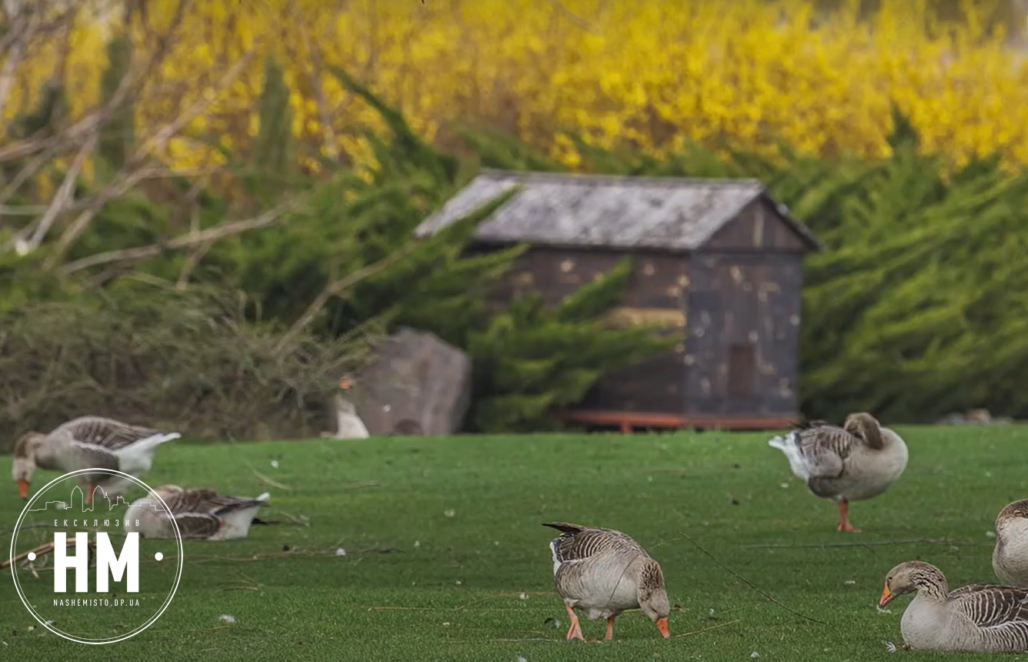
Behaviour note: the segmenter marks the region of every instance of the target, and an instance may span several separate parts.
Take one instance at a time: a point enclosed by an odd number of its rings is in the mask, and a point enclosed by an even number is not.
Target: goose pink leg
[[[571,607],[566,605],[566,609],[568,613],[571,624],[565,640],[569,641],[574,639],[585,640],[581,630],[579,620]]]
[[[839,521],[837,524],[837,531],[859,533],[861,529],[854,528],[848,517],[848,501],[839,501],[837,505],[839,512]]]

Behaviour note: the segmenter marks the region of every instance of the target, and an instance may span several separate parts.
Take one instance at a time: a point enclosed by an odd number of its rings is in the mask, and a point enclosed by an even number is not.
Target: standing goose
[[[199,489],[185,490],[179,486],[165,485],[154,490],[163,500],[172,514],[182,537],[190,539],[221,540],[245,538],[258,510],[270,496],[267,491],[254,499],[219,495],[211,489]],[[127,532],[136,531],[146,538],[175,538],[174,528],[167,514],[152,497],[143,497],[132,503],[125,515],[125,528]]]
[[[958,652],[1028,652],[1028,590],[1016,587],[988,585],[969,585],[950,592],[944,575],[933,565],[918,561],[911,561],[895,566],[887,576],[878,606],[883,607],[897,595],[916,592],[916,596],[907,607],[901,620],[901,631],[906,648]]]
[[[1021,500],[1012,503],[1003,508],[998,515],[995,523],[996,539],[992,559],[994,572],[1000,581],[1017,586],[1028,587],[1028,500]]]
[[[850,522],[848,516],[848,505],[850,501],[869,499],[883,493],[904,472],[908,458],[908,450],[902,438],[890,429],[882,427],[874,417],[866,413],[855,413],[848,416],[842,428],[816,421],[805,429],[796,430],[783,437],[777,436],[769,440],[769,445],[782,451],[786,456],[794,474],[805,481],[812,493],[819,497],[834,499],[839,511],[838,531],[859,532]]]
[[[137,477],[151,469],[153,452],[158,445],[180,438],[178,432],[168,433],[149,428],[131,425],[109,418],[86,416],[67,421],[47,435],[36,432],[25,434],[15,446],[12,476],[23,499],[27,499],[31,479],[35,468],[54,469],[66,472],[93,468],[114,469]],[[85,503],[91,503],[94,489],[100,485],[108,495],[120,495],[131,486],[131,482],[125,478],[103,474],[83,474],[78,477],[85,488]]]
[[[605,640],[612,639],[614,619],[623,611],[638,608],[656,624],[663,637],[669,637],[668,620],[670,608],[660,565],[642,547],[626,534],[612,530],[585,527],[569,523],[546,523],[542,525],[562,531],[561,535],[551,541],[555,588],[564,600],[571,623],[566,639],[584,639],[575,609],[583,610],[589,620],[607,619]]]

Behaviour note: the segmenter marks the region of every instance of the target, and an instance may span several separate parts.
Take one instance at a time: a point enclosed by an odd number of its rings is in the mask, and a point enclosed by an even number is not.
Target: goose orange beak
[[[891,601],[895,597],[890,590],[887,584],[883,589],[883,591],[878,604],[880,608],[883,607]]]
[[[665,616],[665,618],[661,618],[656,621],[656,624],[663,637],[664,638],[668,638],[670,635],[668,627],[668,620]]]
[[[17,484],[21,498],[27,500],[29,496],[29,482],[24,480],[18,480]]]

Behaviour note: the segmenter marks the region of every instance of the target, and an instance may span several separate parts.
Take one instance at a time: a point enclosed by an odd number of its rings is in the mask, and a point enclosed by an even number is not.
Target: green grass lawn
[[[176,443],[161,447],[147,483],[211,487],[248,496],[269,489],[273,496],[262,516],[286,523],[254,529],[245,542],[187,542],[183,577],[175,600],[153,627],[128,641],[94,648],[65,641],[38,627],[16,597],[7,570],[0,573],[0,658],[24,661],[64,659],[173,660],[500,660],[749,660],[755,651],[762,661],[878,660],[888,657],[883,641],[901,642],[899,618],[910,598],[900,597],[882,614],[875,608],[886,572],[899,562],[917,558],[938,564],[953,585],[993,581],[990,531],[999,508],[1028,494],[1025,454],[1028,427],[901,428],[911,449],[910,463],[902,479],[884,496],[852,506],[851,517],[864,534],[836,534],[834,505],[814,497],[790,475],[785,457],[765,444],[766,434],[607,435],[295,442],[207,446]],[[613,643],[564,642],[567,616],[551,584],[550,531],[539,522],[561,520],[619,529],[635,537],[662,565],[673,605],[668,641],[637,611],[619,617]],[[9,458],[0,458],[3,550],[22,507],[9,477]],[[686,535],[735,572],[792,609],[824,622],[812,623],[767,600],[694,547]],[[604,623],[582,621],[586,637],[601,638]],[[904,660],[964,658],[901,652]],[[289,488],[269,488],[250,467]],[[222,614],[234,616],[234,625],[220,623]]]

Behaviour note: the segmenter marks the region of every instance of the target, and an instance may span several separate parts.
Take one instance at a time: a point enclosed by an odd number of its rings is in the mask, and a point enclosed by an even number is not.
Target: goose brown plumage
[[[661,567],[637,542],[627,535],[616,530],[587,527],[569,523],[544,523],[543,525],[561,531],[561,535],[551,541],[550,546],[553,558],[554,586],[564,601],[571,623],[566,639],[584,639],[575,609],[583,610],[589,620],[607,618],[606,640],[612,639],[614,619],[623,611],[638,608],[656,624],[663,637],[669,637],[668,620],[670,608]]]
[[[47,434],[32,432],[23,435],[15,445],[12,478],[17,484],[22,498],[27,499],[31,479],[36,468],[40,468],[68,472],[93,468],[111,469],[138,476],[151,468],[153,451],[158,445],[179,438],[180,434],[176,432],[168,433],[147,427],[132,425],[113,419],[95,416],[85,416],[68,421]],[[91,504],[94,490],[99,486],[109,495],[122,494],[131,484],[127,479],[109,474],[81,474],[79,478],[85,489],[85,502]]]
[[[896,566],[887,575],[878,606],[883,607],[898,595],[916,592],[916,596],[907,607],[901,620],[901,631],[906,647],[911,649],[962,652],[1028,652],[1028,590],[1019,587],[972,584],[950,592],[945,576],[936,566],[918,561],[910,561]]]
[[[125,531],[130,532],[135,531],[147,538],[174,538],[176,525],[183,539],[227,540],[246,537],[257,512],[270,495],[266,492],[255,498],[244,498],[219,494],[211,489],[186,489],[172,485],[164,485],[153,490],[165,503],[167,510],[163,509],[152,495],[138,499],[131,504],[125,516]],[[174,519],[175,526],[168,515],[169,510]]]
[[[996,541],[992,559],[994,571],[999,581],[1017,586],[1028,587],[1028,500],[1019,500],[1005,506],[997,516],[995,524]]]
[[[892,430],[881,426],[877,419],[866,413],[855,413],[848,416],[841,428],[820,421],[812,422],[808,427],[796,430],[783,437],[777,436],[768,441],[769,445],[782,451],[786,456],[794,475],[804,480],[812,493],[819,497],[834,499],[839,512],[838,531],[859,532],[848,520],[848,502],[867,499],[883,494],[902,474],[908,461],[908,450],[902,438]]]

